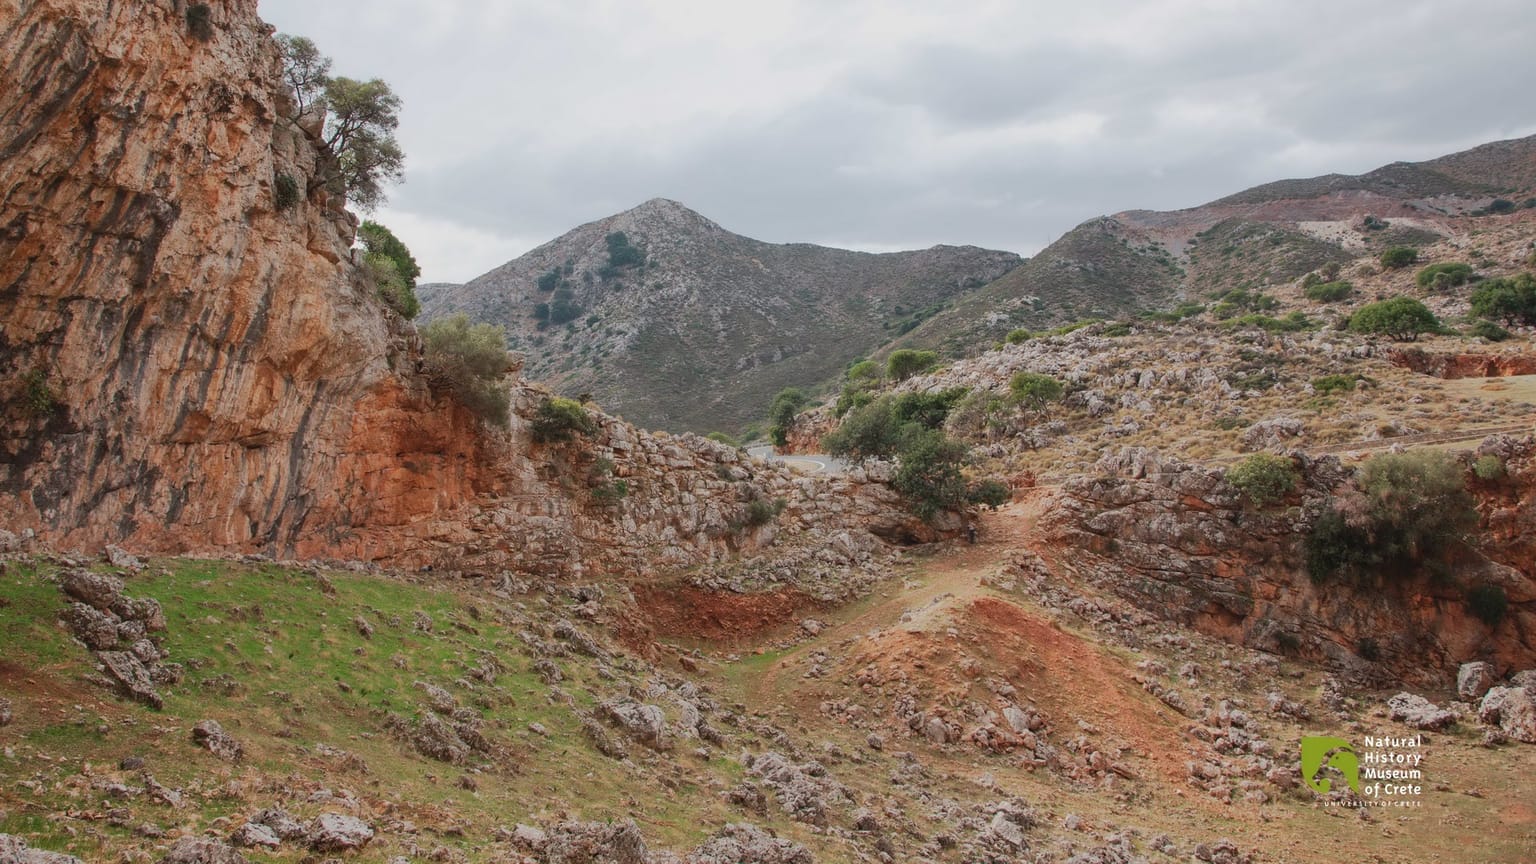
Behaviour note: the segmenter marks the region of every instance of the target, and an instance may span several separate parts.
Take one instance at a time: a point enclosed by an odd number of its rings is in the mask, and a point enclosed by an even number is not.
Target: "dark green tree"
[[[1422,333],[1435,332],[1441,329],[1441,324],[1434,314],[1418,300],[1401,296],[1370,304],[1360,308],[1349,319],[1349,330],[1362,333],[1385,335],[1396,341],[1414,341]]]

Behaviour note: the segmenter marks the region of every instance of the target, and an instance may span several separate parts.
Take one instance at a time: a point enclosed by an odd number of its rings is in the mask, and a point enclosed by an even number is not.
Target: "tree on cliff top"
[[[376,78],[365,81],[328,75],[332,60],[322,55],[311,40],[284,34],[277,37],[283,60],[285,79],[292,88],[297,112],[295,121],[318,107],[326,112],[320,143],[333,158],[333,164],[322,168],[316,180],[344,196],[362,211],[372,211],[385,200],[384,185],[402,179],[404,157],[394,135],[402,102],[386,82]]]

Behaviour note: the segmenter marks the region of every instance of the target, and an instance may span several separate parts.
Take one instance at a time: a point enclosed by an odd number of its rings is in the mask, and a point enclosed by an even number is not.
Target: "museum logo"
[[[1359,749],[1347,739],[1329,736],[1306,736],[1301,739],[1300,752],[1302,781],[1315,792],[1330,797],[1325,806],[1370,807],[1418,807],[1423,789],[1423,736],[1399,738],[1379,736],[1364,736]],[[1346,788],[1355,794],[1351,796],[1334,795]]]

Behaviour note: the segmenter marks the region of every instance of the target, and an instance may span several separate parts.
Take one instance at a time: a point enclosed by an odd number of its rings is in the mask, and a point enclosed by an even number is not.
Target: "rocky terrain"
[[[893,347],[941,348],[951,357],[977,353],[1016,327],[1039,329],[1083,318],[1108,318],[1172,305],[1173,300],[1203,302],[1230,288],[1253,288],[1296,279],[1311,271],[1396,245],[1427,245],[1446,238],[1461,244],[1480,227],[1478,216],[1498,200],[1517,206],[1536,194],[1536,137],[1494,143],[1420,163],[1394,163],[1360,176],[1336,175],[1267,184],[1193,208],[1168,212],[1132,210],[1084,222],[1020,267],[894,341]]]
[[[1472,320],[1478,283],[1532,271],[1536,213],[1511,201],[1531,186],[1530,142],[1503,142],[1419,165],[1266,187],[1181,214],[1126,214],[1090,223],[1029,263],[971,248],[876,256],[749,242],[661,200],[590,226],[504,269],[513,297],[594,306],[560,325],[518,324],[518,338],[640,349],[677,320],[706,321],[722,283],[742,289],[740,315],[698,329],[739,375],[781,366],[825,377],[896,332],[969,356],[898,381],[865,382],[867,397],[947,394],[941,429],[972,453],[962,476],[1009,479],[997,507],[915,516],[897,464],[876,459],[812,471],[697,436],[649,431],[536,383],[548,362],[507,357],[505,416],[477,417],[428,368],[415,327],[392,314],[352,259],[353,216],[320,188],[281,208],[273,189],[286,176],[305,188],[325,153],[291,115],[269,31],[248,3],[193,7],[166,0],[104,10],[77,0],[0,1],[0,224],[0,400],[0,863],[445,861],[802,864],[818,861],[1049,862],[1527,861],[1536,845],[1536,437],[1536,330],[1512,320],[1504,336]],[[1423,757],[1412,794],[1353,787],[1341,756],[1307,768],[1304,737],[1335,736],[1364,755],[1382,739]],[[1373,560],[1355,555],[1388,534],[1377,509],[1435,478],[1455,529]],[[1401,294],[1421,299],[1443,322],[1409,346],[1347,328],[1366,302]],[[1386,486],[1364,484],[1378,457],[1434,455],[1440,473]],[[831,399],[793,421],[790,448],[813,451],[843,420]],[[758,387],[676,356],[659,366],[689,386]],[[1022,371],[1056,378],[1061,397],[1024,401],[1010,383]],[[731,353],[737,334],[797,333],[795,342]],[[1040,334],[1010,330],[1068,315],[1116,318]],[[1471,282],[1416,278],[1422,266],[1467,264]],[[1386,245],[1414,246],[1413,267],[1385,266]],[[1326,274],[1351,286],[1328,300],[1307,293]],[[1406,505],[1407,530],[1448,514]],[[1275,488],[1243,479],[1259,453]],[[1048,287],[1007,280],[1053,272]]]
[[[911,252],[868,254],[804,244],[771,244],[736,235],[674,201],[658,199],[580,227],[464,285],[422,285],[423,316],[428,318],[461,312],[506,327],[512,347],[528,354],[528,374],[570,395],[589,393],[608,410],[650,428],[697,432],[734,431],[762,416],[774,394],[786,386],[812,386],[835,377],[847,365],[933,312],[1020,264],[1016,255],[970,247],[941,247]],[[627,245],[611,246],[609,239],[620,233]]]

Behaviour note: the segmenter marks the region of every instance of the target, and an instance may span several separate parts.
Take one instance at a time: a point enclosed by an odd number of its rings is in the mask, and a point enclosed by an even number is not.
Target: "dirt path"
[[[1026,547],[1025,539],[1032,532],[1044,496],[1034,489],[1024,500],[1011,503],[998,510],[983,512],[978,520],[978,542],[953,541],[931,557],[921,559],[920,570],[888,589],[890,593],[841,620],[834,612],[827,628],[815,637],[797,645],[764,670],[756,680],[748,683],[749,704],[775,704],[794,683],[782,684],[783,675],[802,654],[891,627],[910,611],[914,614],[908,625],[915,630],[934,616],[992,591],[981,584],[982,577],[1006,565],[1009,552]]]

